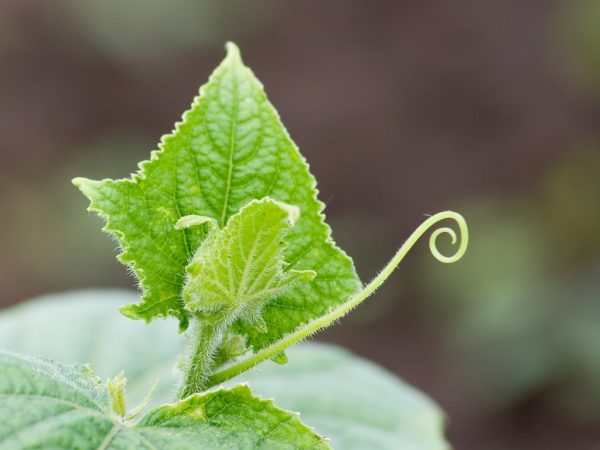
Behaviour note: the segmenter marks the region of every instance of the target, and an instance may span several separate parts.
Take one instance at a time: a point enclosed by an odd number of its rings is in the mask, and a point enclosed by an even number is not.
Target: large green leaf
[[[278,405],[301,413],[302,420],[330,439],[332,447],[342,449],[421,450],[440,450],[448,448],[443,436],[443,414],[430,399],[383,369],[346,351],[330,345],[304,344],[290,349],[290,362],[283,366],[267,362],[257,371],[246,372],[230,383],[245,381],[249,383],[253,391],[267,398],[275,398]],[[113,376],[123,369],[129,379],[128,390],[132,404],[139,402],[158,376],[161,380],[150,404],[170,401],[175,394],[176,377],[173,368],[181,351],[182,338],[175,333],[176,323],[167,321],[156,321],[148,326],[125,319],[117,311],[116,307],[133,301],[136,297],[133,293],[118,291],[84,291],[49,296],[0,312],[0,347],[54,358],[64,362],[87,361],[103,377]]]
[[[91,208],[107,220],[105,230],[115,235],[124,249],[119,258],[136,274],[143,292],[142,302],[123,308],[128,317],[149,321],[157,317],[176,316],[184,328],[190,318],[181,299],[186,266],[205,235],[199,227],[183,230],[174,229],[181,216],[198,215],[214,218],[222,228],[229,218],[250,201],[268,196],[300,209],[300,220],[287,236],[288,245],[284,255],[290,269],[316,271],[317,275],[312,282],[299,285],[281,295],[264,309],[263,318],[267,326],[266,334],[241,322],[237,329],[248,336],[248,343],[256,349],[265,347],[309,320],[320,316],[358,291],[361,285],[350,258],[333,243],[322,213],[323,205],[317,198],[316,183],[305,161],[292,141],[256,77],[242,62],[239,51],[233,44],[229,44],[227,57],[214,72],[172,134],[163,138],[158,151],[153,152],[151,160],[140,164],[140,171],[129,179],[94,181],[76,178],[75,183],[91,201]]]
[[[106,385],[85,366],[67,366],[42,359],[21,356],[14,353],[0,352],[0,449],[15,450],[39,448],[51,449],[110,450],[162,449],[167,450],[190,450],[199,448],[222,449],[327,449],[327,443],[300,422],[297,415],[277,408],[272,402],[254,397],[247,386],[239,386],[193,395],[176,403],[159,407],[149,412],[138,422],[132,422],[112,412]]]

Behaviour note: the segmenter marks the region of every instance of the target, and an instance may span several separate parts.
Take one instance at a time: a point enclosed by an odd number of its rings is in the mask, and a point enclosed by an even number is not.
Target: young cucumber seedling
[[[430,246],[435,257],[442,262],[458,261],[466,249],[468,237],[465,220],[455,212],[444,212],[429,218],[411,237],[374,281],[363,288],[351,260],[332,240],[322,212],[323,204],[317,200],[316,182],[252,71],[243,65],[238,48],[230,42],[227,55],[171,134],[163,138],[161,146],[131,179],[94,181],[78,178],[73,181],[91,201],[91,209],[107,220],[104,230],[115,235],[123,250],[119,257],[136,275],[142,290],[141,302],[120,309],[127,317],[148,321],[171,315],[179,319],[182,332],[192,322],[195,343],[186,360],[181,397],[205,390],[230,378],[269,358],[284,361],[286,348],[338,319],[369,296],[386,279],[419,237],[440,220],[454,219],[461,232],[460,247],[452,257],[446,257],[437,250],[435,242],[440,233],[448,233],[456,245],[457,235],[451,228],[439,228],[431,235]],[[230,363],[247,353],[252,355],[234,363]]]
[[[284,364],[286,349],[339,319],[371,295],[390,275],[418,239],[443,220],[454,220],[461,236],[448,226],[435,229],[430,236],[431,253],[440,261],[448,264],[462,258],[468,243],[467,225],[461,215],[449,210],[430,217],[420,225],[374,280],[363,287],[349,256],[334,244],[323,214],[324,205],[317,198],[316,182],[253,72],[243,64],[237,46],[228,43],[226,56],[171,134],[165,136],[151,158],[139,165],[139,171],[127,179],[94,181],[80,177],[72,181],[91,202],[90,209],[106,220],[105,231],[115,236],[123,250],[118,257],[136,276],[142,293],[140,301],[120,308],[126,317],[147,321],[172,316],[178,319],[180,331],[190,334],[190,347],[181,364],[183,372],[176,402],[152,410],[136,422],[132,421],[141,408],[127,412],[124,395],[125,380],[121,374],[106,386],[85,367],[68,367],[46,361],[0,352],[0,394],[26,393],[32,403],[51,383],[56,402],[36,406],[69,410],[74,422],[65,421],[61,444],[81,439],[81,423],[86,423],[86,439],[102,448],[206,448],[328,448],[328,443],[299,421],[296,416],[256,397],[243,385],[227,389],[210,389],[269,359]],[[458,249],[452,257],[441,254],[435,245],[440,233],[449,236]]]

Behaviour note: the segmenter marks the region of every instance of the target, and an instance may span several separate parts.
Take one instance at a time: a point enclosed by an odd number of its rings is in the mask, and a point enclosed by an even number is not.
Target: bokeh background
[[[457,449],[600,449],[600,0],[443,0],[293,2],[228,0],[0,0],[0,306],[8,306],[40,293],[92,286],[134,286],[134,282],[115,260],[115,243],[99,232],[99,220],[85,212],[87,202],[68,181],[76,175],[94,178],[127,176],[171,128],[224,54],[223,42],[234,39],[241,47],[246,62],[255,70],[316,175],[337,242],[353,256],[363,280],[372,277],[425,216],[447,208],[462,212],[470,224],[471,246],[464,260],[450,267],[437,263],[420,243],[385,287],[340,325],[320,335],[319,339],[340,343],[376,361],[431,395],[448,412],[448,437]]]

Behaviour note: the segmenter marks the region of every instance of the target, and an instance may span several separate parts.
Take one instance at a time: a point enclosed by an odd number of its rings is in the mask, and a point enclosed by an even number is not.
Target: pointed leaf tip
[[[71,180],[71,183],[81,191],[85,193],[88,189],[87,188],[94,183],[94,181],[86,178],[80,177],[76,177]]]
[[[88,208],[89,212],[93,210],[93,203],[95,200],[100,189],[101,181],[93,180],[80,177],[72,179],[72,184],[90,201],[90,205]]]
[[[236,61],[241,62],[241,53],[239,48],[234,42],[228,41],[230,42],[227,42],[225,47],[227,52],[227,57],[228,59],[232,59]]]
[[[127,304],[129,305],[121,306],[119,309],[120,313],[124,316],[128,318],[136,320],[137,319],[143,319],[143,317],[140,317],[136,310],[136,304]]]

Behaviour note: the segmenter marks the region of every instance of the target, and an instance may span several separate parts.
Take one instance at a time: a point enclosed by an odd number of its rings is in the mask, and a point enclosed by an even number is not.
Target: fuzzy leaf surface
[[[202,394],[196,394],[174,404],[161,406],[149,412],[137,423],[128,423],[111,413],[107,386],[85,366],[68,366],[41,359],[22,356],[12,353],[0,352],[0,450],[19,450],[39,448],[94,450],[190,450],[199,448],[224,449],[328,449],[327,443],[299,421],[298,415],[277,408],[273,403],[253,396],[247,386],[243,385]]]
[[[316,272],[304,270],[285,270],[283,255],[285,247],[285,237],[298,218],[298,209],[267,198],[251,202],[230,218],[226,226],[221,230],[214,226],[187,267],[188,277],[183,293],[186,308],[194,312],[201,312],[208,315],[222,312],[230,323],[238,317],[264,329],[261,315],[264,305],[299,283],[308,282],[314,278]]]
[[[106,221],[105,230],[116,236],[122,247],[120,258],[137,276],[143,295],[141,302],[127,306],[121,311],[129,317],[149,321],[157,317],[176,316],[185,329],[189,316],[180,297],[185,278],[185,267],[204,238],[202,228],[195,227],[181,231],[173,227],[182,216],[197,215],[214,218],[222,228],[231,216],[252,200],[268,197],[300,208],[300,219],[288,235],[284,256],[291,270],[315,270],[317,276],[309,283],[303,283],[284,293],[265,308],[263,315],[268,331],[264,334],[249,325],[238,323],[238,331],[248,335],[248,343],[256,349],[270,344],[308,320],[321,315],[359,290],[361,284],[350,258],[333,243],[322,213],[323,205],[317,198],[316,183],[305,161],[292,141],[256,77],[242,62],[239,51],[233,44],[229,44],[226,58],[214,72],[172,134],[165,136],[150,160],[140,164],[140,171],[129,179],[93,181],[79,178],[73,181],[91,201],[91,210],[98,212]]]

